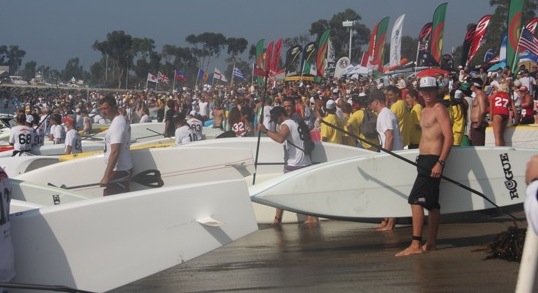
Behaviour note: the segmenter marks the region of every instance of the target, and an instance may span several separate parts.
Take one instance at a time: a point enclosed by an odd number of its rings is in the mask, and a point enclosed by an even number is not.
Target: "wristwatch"
[[[444,169],[445,166],[445,161],[444,160],[440,160],[439,158],[438,162]]]

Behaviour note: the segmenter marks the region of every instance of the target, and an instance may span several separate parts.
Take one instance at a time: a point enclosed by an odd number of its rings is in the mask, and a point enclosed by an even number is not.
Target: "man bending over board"
[[[409,197],[408,202],[411,206],[413,231],[412,240],[410,246],[402,251],[396,254],[396,256],[405,256],[413,254],[418,254],[424,251],[435,250],[440,216],[439,194],[440,178],[444,169],[445,161],[449,155],[453,142],[453,137],[448,109],[443,104],[438,103],[437,96],[438,91],[435,78],[431,77],[424,77],[420,79],[419,90],[425,101],[426,107],[422,110],[421,121],[422,134],[419,144],[419,155],[417,158],[417,177]],[[424,207],[429,211],[428,224],[428,238],[424,246],[422,243],[422,234],[424,218]]]

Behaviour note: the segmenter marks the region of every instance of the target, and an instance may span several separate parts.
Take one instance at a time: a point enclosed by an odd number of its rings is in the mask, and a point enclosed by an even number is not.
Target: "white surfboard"
[[[256,182],[261,182],[266,179],[274,177],[283,173],[284,161],[284,146],[267,137],[261,137],[259,147],[257,173],[256,178]],[[312,160],[313,164],[337,160],[345,158],[350,158],[375,153],[367,150],[349,146],[324,142],[315,142],[316,146],[312,154]],[[251,150],[254,159],[256,155],[258,141],[257,137],[233,137],[211,140],[200,141],[180,146],[185,148],[200,147],[214,147],[247,148]],[[252,182],[252,175],[245,180]]]
[[[60,162],[58,156],[16,156],[14,157],[0,157],[0,166],[7,173],[9,177],[14,177],[27,172],[46,166]]]
[[[134,174],[151,169],[159,170],[165,186],[172,186],[193,183],[219,180],[240,179],[253,172],[253,160],[250,150],[238,148],[216,148],[206,147],[185,149],[177,147],[161,148],[144,149],[132,151],[132,156],[134,164]],[[58,187],[62,185],[69,187],[100,182],[105,170],[104,155],[95,156],[62,162],[19,175],[14,178],[43,185],[51,184]],[[93,197],[101,196],[103,188],[96,186],[80,188],[72,190]],[[131,183],[131,191],[149,188],[135,183]]]
[[[12,237],[14,242],[17,274],[13,282],[36,284],[61,285],[96,292],[105,292],[190,260],[233,241],[257,230],[257,226],[245,182],[240,179],[235,180],[165,187],[82,201],[57,206],[45,207],[11,214]],[[219,225],[210,224],[209,218],[215,220]]]
[[[267,137],[261,137],[260,142],[255,185],[267,180],[279,176],[283,174],[284,160],[284,146]],[[364,155],[369,155],[375,152],[344,145],[324,142],[315,142],[316,146],[312,154],[312,160],[314,164],[346,158],[352,158]],[[254,158],[255,158],[258,139],[255,137],[234,137],[211,140],[201,141],[181,146],[187,148],[207,146],[222,147],[242,147],[250,149]],[[254,202],[253,205],[258,223],[265,224],[272,224],[275,214],[275,209],[266,205],[258,204]],[[304,215],[292,213],[283,213],[282,223],[295,223],[304,221]],[[249,186],[253,184],[253,174],[245,177],[246,182]]]
[[[409,217],[411,213],[407,200],[417,173],[416,167],[390,155],[384,153],[325,163],[291,172],[256,185],[249,188],[252,201],[297,212],[317,215],[329,218],[353,219],[389,217]],[[524,187],[525,164],[536,151],[532,149],[518,149],[503,147],[453,148],[447,161],[443,175],[478,191],[501,207],[515,206],[524,202]],[[447,214],[490,209],[495,207],[481,197],[452,183],[443,180],[441,184],[440,204],[442,214]],[[419,150],[407,150],[396,153],[414,162]]]
[[[504,137],[506,146],[509,146],[521,148],[538,148],[538,124],[533,124],[529,125],[522,125],[507,127],[504,133]],[[495,140],[492,127],[487,127],[485,134],[485,146],[495,146]]]
[[[53,156],[57,156],[65,154],[65,144],[54,144],[46,143],[45,145],[38,147],[33,148],[31,152],[32,155]],[[98,142],[82,141],[82,149],[84,152],[101,151],[104,149],[104,145],[102,142]],[[8,151],[4,151],[0,152],[0,158],[7,157],[11,157],[14,151],[10,150]]]
[[[57,187],[47,186],[27,181],[22,181],[14,178],[10,178],[12,186],[12,191],[11,198],[13,199],[27,202],[31,204],[35,204],[43,206],[50,206],[94,198],[94,196],[87,195],[80,193]]]

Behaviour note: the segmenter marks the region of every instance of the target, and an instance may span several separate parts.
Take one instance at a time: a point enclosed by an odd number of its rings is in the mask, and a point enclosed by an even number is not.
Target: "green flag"
[[[264,39],[260,39],[257,44],[256,49],[256,62],[255,67],[256,67],[260,69],[265,70],[264,57]],[[259,85],[263,85],[264,83],[264,77],[258,76],[257,76],[256,80]]]
[[[435,11],[433,17],[432,25],[431,54],[437,63],[441,65],[441,58],[443,46],[443,40],[445,21],[446,11],[448,3],[443,3],[438,6]]]
[[[512,71],[514,71],[517,65],[518,61],[517,47],[520,35],[521,30],[522,18],[522,12],[523,8],[524,0],[511,0],[510,2],[507,27],[508,25],[508,39],[506,51],[506,64],[511,67]]]
[[[316,62],[317,72],[317,76],[321,76],[320,77],[324,76],[324,72],[326,63],[328,48],[328,42],[330,31],[330,29],[327,29],[321,36],[319,41]]]

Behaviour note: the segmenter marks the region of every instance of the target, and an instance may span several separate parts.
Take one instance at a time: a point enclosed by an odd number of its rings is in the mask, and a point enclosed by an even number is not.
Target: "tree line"
[[[38,64],[34,61],[30,61],[21,66],[26,52],[17,46],[0,45],[0,65],[9,66],[10,75],[18,72],[28,81],[38,72],[50,83],[68,81],[73,77],[94,86],[98,85],[114,88],[134,88],[138,85],[145,85],[148,72],[153,73],[161,72],[172,78],[174,70],[178,69],[187,75],[191,84],[195,81],[199,68],[212,73],[211,62],[225,54],[225,60],[228,65],[224,72],[230,77],[234,64],[249,78],[256,52],[256,44],[250,44],[244,37],[227,37],[221,33],[205,32],[198,35],[192,34],[184,37],[189,46],[182,47],[172,44],[164,44],[159,52],[156,48],[154,39],[144,37],[134,37],[121,30],[109,32],[103,40],[93,42],[92,49],[101,53],[101,59],[90,66],[89,71],[85,71],[78,57],[70,58],[62,70],[53,69],[48,66]],[[351,32],[353,36],[351,46],[352,52],[351,61],[354,65],[359,63],[363,52],[369,43],[370,29],[361,22],[361,16],[354,10],[349,8],[334,15],[329,19],[321,19],[311,23],[308,32],[300,35],[283,39],[283,52],[295,45],[304,45],[311,41],[317,41],[325,29],[331,29],[330,38],[333,44],[336,58],[348,55],[349,45],[349,30],[341,25],[345,21],[355,21]],[[498,50],[502,33],[507,29],[506,22],[510,0],[490,0],[490,5],[495,8],[481,49],[472,61],[471,66],[481,65],[486,50],[492,48]],[[401,40],[401,56],[411,61],[416,59],[418,37],[404,35]],[[523,16],[523,23],[527,22],[535,16],[535,11],[538,6],[538,0],[526,0]],[[461,63],[461,45],[450,53],[456,65]],[[389,44],[387,43],[384,51],[386,63],[389,59]],[[246,60],[240,57],[246,50],[248,54]],[[448,25],[458,19],[447,19]],[[461,32],[462,43],[466,32]],[[477,15],[477,21],[482,15]],[[446,47],[444,51],[451,50]]]

